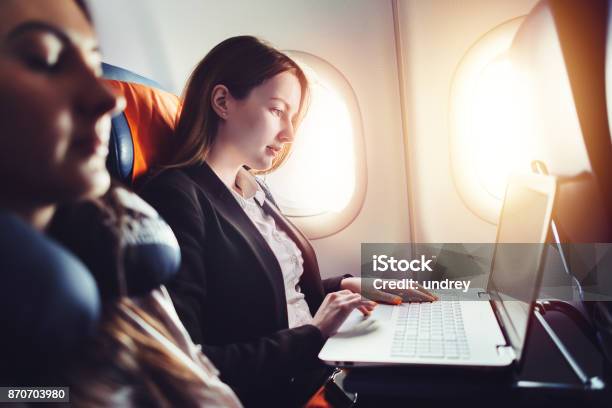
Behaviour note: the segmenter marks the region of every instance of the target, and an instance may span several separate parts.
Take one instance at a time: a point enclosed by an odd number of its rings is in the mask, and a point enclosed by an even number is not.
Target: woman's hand
[[[439,298],[418,285],[415,289],[399,289],[382,291],[374,288],[373,279],[369,278],[350,277],[342,280],[340,284],[341,289],[348,290],[354,293],[359,293],[363,296],[372,300],[393,304],[400,304],[405,300],[412,302],[433,302]]]
[[[319,328],[325,338],[329,337],[336,333],[338,329],[354,308],[358,308],[364,315],[369,315],[371,311],[376,305],[376,303],[365,298],[358,293],[354,293],[348,290],[343,290],[331,293],[326,296],[313,318],[313,325]]]

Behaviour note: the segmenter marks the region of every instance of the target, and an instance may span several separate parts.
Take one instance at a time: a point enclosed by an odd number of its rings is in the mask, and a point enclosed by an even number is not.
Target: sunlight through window
[[[334,88],[333,84],[322,79],[310,65],[296,58],[297,62],[302,66],[309,80],[311,91],[310,105],[307,114],[298,130],[291,155],[280,169],[266,177],[266,181],[272,189],[279,204],[286,215],[300,217],[311,216],[329,212],[340,212],[347,206],[354,192],[355,186],[355,172],[354,133],[351,116],[346,103]]]
[[[529,171],[531,146],[532,141],[526,128],[531,110],[528,90],[522,74],[506,55],[523,18],[517,18],[495,28],[482,37],[466,54],[459,65],[453,79],[450,122],[451,137],[450,141],[453,176],[456,186],[465,203],[476,215],[493,224],[497,221],[508,179],[512,173]]]

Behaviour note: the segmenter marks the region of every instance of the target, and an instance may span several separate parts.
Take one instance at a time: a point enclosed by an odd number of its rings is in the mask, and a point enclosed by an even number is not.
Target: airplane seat
[[[0,320],[2,324],[2,334],[0,342],[0,385],[48,384],[54,380],[54,371],[64,367],[81,343],[93,334],[100,315],[100,300],[96,284],[88,270],[79,260],[51,239],[37,231],[16,216],[6,213],[0,213],[0,270],[3,274],[0,290]]]
[[[547,167],[558,177],[558,189],[553,216],[562,242],[570,244],[567,248],[568,259],[580,260],[581,264],[571,261],[569,272],[586,284],[595,284],[609,295],[612,284],[612,275],[602,260],[610,257],[597,256],[595,245],[579,245],[593,243],[612,243],[612,149],[610,123],[608,116],[612,103],[605,91],[612,89],[612,49],[611,38],[612,22],[609,16],[610,0],[596,0],[580,2],[568,0],[542,0],[531,11],[517,32],[510,51],[512,61],[526,73],[529,87],[534,91],[534,116],[537,120],[535,136],[545,138],[550,144]],[[578,302],[574,301],[575,308],[586,313],[599,341],[598,348],[607,357],[612,376],[612,302]],[[561,158],[555,156],[558,141],[562,139],[558,132],[571,132],[570,137],[585,149],[588,164],[578,172]],[[590,251],[588,260],[583,252],[585,248]],[[560,88],[569,90],[561,93]]]
[[[124,95],[127,104],[125,111],[113,118],[107,166],[112,176],[129,187],[149,170],[157,166],[172,155],[176,147],[176,142],[173,135],[180,107],[179,98],[171,93],[166,91],[156,82],[119,67],[103,63],[103,75],[109,85],[119,93]]]
[[[524,78],[532,92],[535,121],[527,119],[528,127],[535,130],[533,134],[549,143],[548,154],[544,159],[544,164],[552,174],[561,177],[555,211],[557,226],[561,225],[567,242],[612,242],[612,190],[608,188],[612,180],[612,146],[606,108],[605,81],[605,62],[607,19],[607,0],[593,0],[589,2],[578,2],[563,0],[541,0],[525,19],[514,38],[510,53],[513,63],[525,73]],[[586,163],[570,164],[558,151],[563,152],[566,146],[556,146],[555,143],[567,143],[569,140],[586,152]],[[583,199],[586,192],[591,200]]]

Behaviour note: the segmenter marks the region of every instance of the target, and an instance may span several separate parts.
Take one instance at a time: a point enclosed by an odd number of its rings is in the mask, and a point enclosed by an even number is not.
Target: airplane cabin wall
[[[326,60],[343,74],[354,89],[362,116],[367,162],[367,193],[361,212],[347,228],[331,236],[313,241],[324,276],[359,272],[361,242],[410,242],[408,184],[411,190],[414,237],[415,242],[494,242],[496,227],[475,215],[461,200],[452,178],[449,145],[449,101],[453,75],[463,56],[478,39],[497,25],[529,12],[538,0],[491,1],[487,0],[398,0],[397,5],[406,109],[405,116],[407,135],[402,135],[398,66],[396,56],[392,1],[350,0],[233,1],[226,2],[187,0],[172,2],[165,0],[91,0],[105,61],[136,71],[156,80],[178,95],[196,63],[217,43],[230,36],[252,34],[267,40],[280,49],[305,51]]]
[[[336,67],[353,87],[361,112],[366,147],[368,184],[364,204],[356,219],[345,229],[331,236],[313,241],[323,277],[349,273],[358,275],[360,266],[360,243],[365,242],[410,242],[410,232],[397,67],[391,2],[366,0],[250,1],[220,2],[216,1],[118,0],[93,0],[92,4],[105,61],[129,69],[158,81],[174,92],[179,93],[193,67],[215,44],[231,36],[245,34],[260,36],[282,50],[298,50],[314,54]]]
[[[413,223],[415,242],[495,242],[496,226],[486,222],[471,212],[463,202],[454,183],[451,171],[449,113],[451,88],[453,75],[463,57],[472,45],[487,32],[502,23],[517,17],[525,15],[537,4],[537,0],[492,1],[488,0],[436,0],[432,1],[410,0],[399,0],[398,5],[402,49],[407,111],[407,148],[410,159],[408,163],[412,188]]]

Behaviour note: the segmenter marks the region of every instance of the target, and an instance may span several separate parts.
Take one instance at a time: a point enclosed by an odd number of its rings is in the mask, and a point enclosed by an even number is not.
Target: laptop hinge
[[[484,291],[479,291],[478,294],[478,298],[484,300],[491,300],[491,297],[489,293]]]
[[[497,348],[497,352],[500,357],[507,357],[511,359],[512,360],[516,360],[516,354],[514,350],[511,346],[507,345],[498,345]]]

